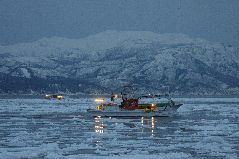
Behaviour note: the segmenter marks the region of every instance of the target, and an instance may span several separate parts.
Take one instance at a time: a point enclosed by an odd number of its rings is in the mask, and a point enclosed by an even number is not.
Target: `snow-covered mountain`
[[[32,91],[41,92],[49,92],[62,91],[92,93],[109,93],[112,91],[118,91],[126,84],[137,84],[138,89],[143,92],[148,91],[159,92],[162,88],[169,87],[172,92],[179,94],[231,94],[235,93],[239,95],[239,50],[219,43],[212,43],[202,39],[194,39],[182,34],[157,34],[152,32],[136,31],[108,31],[80,39],[71,39],[55,37],[41,39],[31,43],[24,43],[7,46],[0,46],[0,92],[28,92]]]

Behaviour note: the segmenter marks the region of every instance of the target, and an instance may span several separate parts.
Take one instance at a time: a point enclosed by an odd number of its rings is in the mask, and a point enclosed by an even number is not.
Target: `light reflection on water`
[[[96,133],[100,133],[100,134],[104,133],[103,121],[101,121],[101,116],[97,116],[96,118],[95,116],[95,131]]]
[[[139,122],[138,121],[138,119],[140,119],[141,127],[138,128],[141,129],[142,134],[146,128],[151,130],[151,136],[154,136],[155,126],[156,120],[155,122],[155,117],[148,118],[142,117],[136,117],[134,118],[120,118],[116,118],[116,120],[118,119],[119,122],[123,122],[124,125],[129,127],[125,127],[125,129],[132,128],[130,127],[135,127],[135,123]],[[104,120],[109,121],[113,118],[109,117],[104,117],[98,116],[94,118],[95,126],[94,125],[95,133],[103,134],[104,132]],[[130,123],[129,123],[126,121],[130,119],[134,121]],[[119,124],[118,122],[114,120],[115,121],[111,123]],[[113,119],[115,119],[114,117]],[[125,119],[125,121],[123,120]]]
[[[153,137],[154,135],[155,120],[154,117],[151,117],[151,123],[152,131],[151,129],[152,135]]]

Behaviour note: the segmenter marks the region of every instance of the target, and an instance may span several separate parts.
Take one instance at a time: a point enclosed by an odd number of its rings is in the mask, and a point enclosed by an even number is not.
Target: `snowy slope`
[[[112,90],[119,90],[124,85],[130,83],[138,84],[139,89],[144,90],[158,91],[163,86],[169,86],[171,91],[176,93],[225,94],[238,93],[239,83],[239,52],[237,48],[227,47],[222,44],[216,43],[212,43],[202,39],[194,39],[182,34],[157,34],[152,32],[134,31],[107,31],[81,39],[71,39],[55,37],[41,39],[32,43],[24,43],[0,47],[0,65],[1,81],[5,86],[0,86],[1,92],[23,91],[23,92],[31,90],[36,91],[57,91],[84,92],[90,93],[105,92],[109,92]]]

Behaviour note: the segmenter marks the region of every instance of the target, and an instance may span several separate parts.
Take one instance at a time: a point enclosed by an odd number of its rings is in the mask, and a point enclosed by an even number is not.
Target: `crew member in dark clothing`
[[[115,98],[115,96],[112,92],[111,99],[111,101],[114,102]]]

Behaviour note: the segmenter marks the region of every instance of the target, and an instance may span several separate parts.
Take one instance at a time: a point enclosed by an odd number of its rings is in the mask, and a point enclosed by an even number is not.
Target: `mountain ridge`
[[[219,43],[214,43],[201,39],[195,39],[183,34],[159,34],[151,32],[137,31],[106,31],[81,39],[71,39],[55,37],[41,39],[32,43],[24,43],[0,47],[0,65],[1,83],[0,92],[12,92],[16,91],[25,92],[29,91],[46,92],[53,91],[51,92],[61,91],[91,93],[108,93],[112,91],[119,91],[122,86],[126,84],[137,84],[141,92],[157,92],[163,87],[169,87],[171,92],[177,94],[239,94],[239,58],[238,49],[225,46]],[[26,88],[18,88],[18,83],[24,79],[30,82],[23,84]],[[15,84],[15,88],[10,89],[9,82]],[[33,80],[44,83],[36,88],[37,83]],[[75,83],[74,87],[69,83]],[[3,87],[4,84],[9,87]]]

